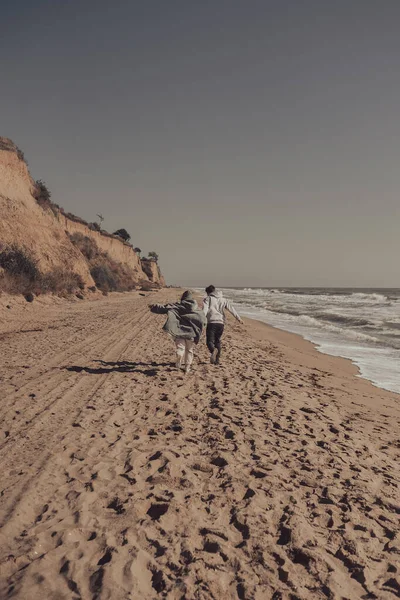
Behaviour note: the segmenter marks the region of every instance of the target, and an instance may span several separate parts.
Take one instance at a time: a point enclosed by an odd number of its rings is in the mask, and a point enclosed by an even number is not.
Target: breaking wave
[[[272,325],[301,335],[317,344],[322,351],[350,358],[356,362],[365,376],[383,387],[400,392],[400,370],[398,366],[400,359],[400,289],[373,289],[369,290],[334,288],[242,288],[228,289],[223,290],[226,297],[238,304],[239,312],[266,322]]]

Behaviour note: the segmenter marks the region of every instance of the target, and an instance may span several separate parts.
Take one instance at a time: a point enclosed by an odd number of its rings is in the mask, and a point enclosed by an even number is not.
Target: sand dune
[[[244,329],[230,321],[224,340],[226,349],[221,367],[210,366],[204,343],[199,347],[193,373],[186,377],[175,369],[171,342],[160,329],[164,318],[150,314],[146,306],[152,299],[177,295],[171,290],[144,297],[136,293],[115,296],[95,302],[0,311],[1,457],[0,555],[1,569],[0,597],[35,600],[204,599],[289,600],[374,598],[392,600],[400,595],[400,494],[399,490],[400,398],[354,377],[354,369],[345,361],[318,354],[309,343],[249,320]]]

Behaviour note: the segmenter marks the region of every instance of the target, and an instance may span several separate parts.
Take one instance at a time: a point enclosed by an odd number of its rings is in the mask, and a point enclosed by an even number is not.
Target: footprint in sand
[[[169,509],[169,504],[167,503],[153,503],[150,507],[147,512],[147,516],[148,514],[152,520],[156,520],[158,521]]]

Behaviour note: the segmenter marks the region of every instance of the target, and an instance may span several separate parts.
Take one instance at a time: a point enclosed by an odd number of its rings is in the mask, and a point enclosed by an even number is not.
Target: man
[[[234,308],[228,300],[223,297],[222,292],[217,292],[214,286],[210,285],[205,289],[207,296],[204,301],[203,311],[207,319],[207,327],[206,332],[207,346],[211,354],[210,361],[213,364],[219,364],[221,352],[221,338],[224,330],[225,318],[224,310],[228,310],[240,323],[244,323]]]

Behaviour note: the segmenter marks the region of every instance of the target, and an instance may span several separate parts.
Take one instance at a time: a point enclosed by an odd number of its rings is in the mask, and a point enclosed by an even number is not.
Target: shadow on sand
[[[81,372],[92,374],[108,374],[113,372],[128,373],[140,373],[149,376],[156,376],[158,372],[157,367],[172,367],[174,363],[161,363],[151,362],[151,363],[123,361],[113,362],[108,362],[100,360],[92,361],[98,363],[102,366],[97,367],[79,366],[74,366],[62,367],[67,371],[80,373]],[[148,367],[146,368],[138,368],[140,367]]]

